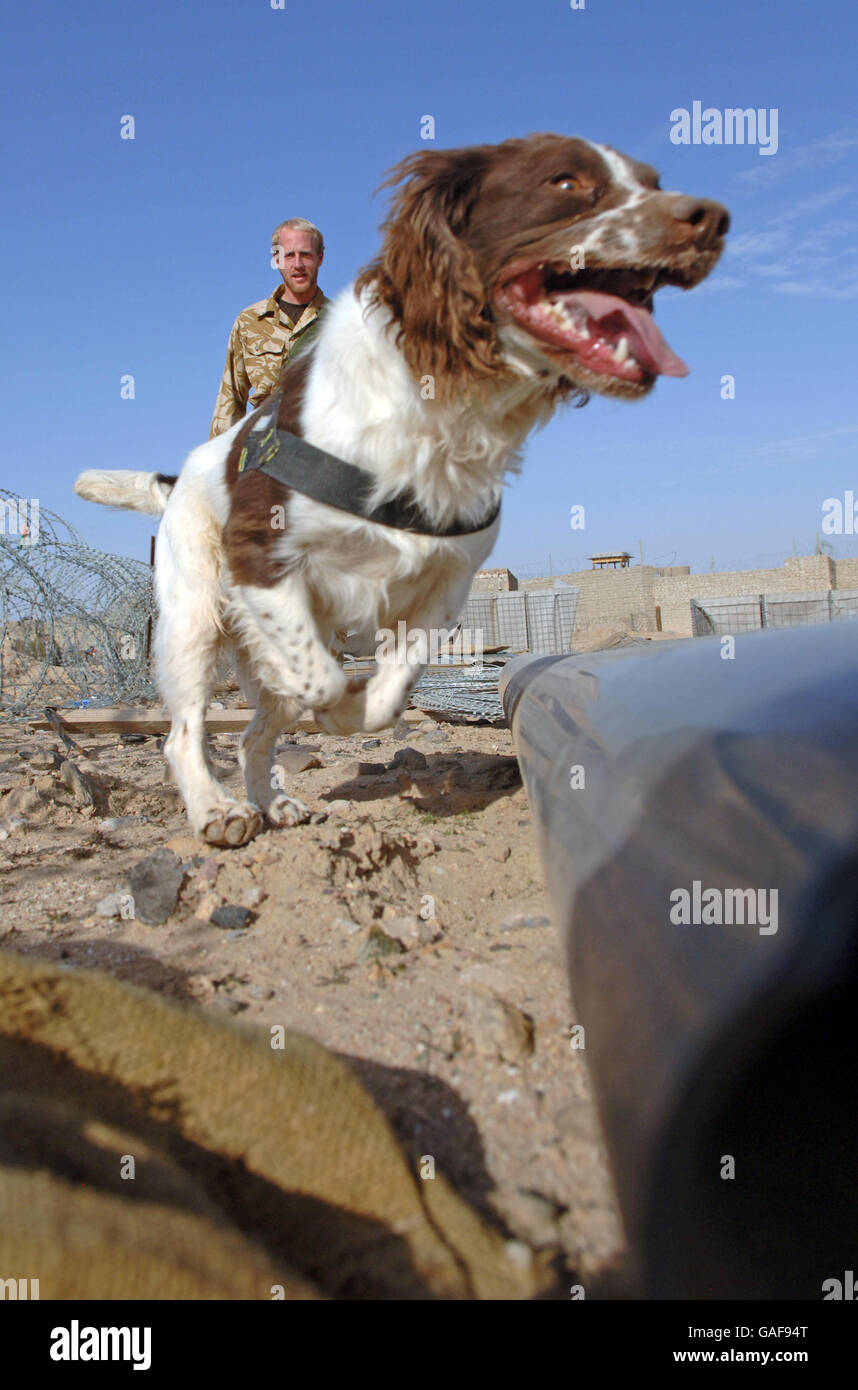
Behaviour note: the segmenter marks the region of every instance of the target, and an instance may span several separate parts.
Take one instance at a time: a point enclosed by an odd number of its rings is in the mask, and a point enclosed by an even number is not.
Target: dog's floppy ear
[[[435,395],[442,397],[461,391],[470,382],[507,373],[497,354],[494,324],[487,312],[486,292],[464,235],[486,165],[486,154],[479,148],[414,153],[396,165],[382,187],[401,184],[382,229],[386,236],[379,256],[363,270],[356,281],[356,293],[369,289],[371,302],[386,304],[398,325],[396,339],[416,380],[431,376]]]

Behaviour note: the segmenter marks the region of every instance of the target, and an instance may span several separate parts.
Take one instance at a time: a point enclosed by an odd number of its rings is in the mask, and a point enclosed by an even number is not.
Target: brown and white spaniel
[[[422,672],[420,642],[378,657],[376,672],[366,682],[347,678],[337,657],[337,633],[351,631],[364,650],[381,629],[424,633],[454,627],[476,571],[494,547],[503,477],[518,468],[524,440],[565,398],[583,402],[590,392],[632,399],[646,395],[659,374],[681,376],[687,371],[652,321],[653,295],[662,285],[695,286],[711,271],[722,249],[729,216],[719,203],[661,190],[655,171],[607,147],[552,133],[491,145],[411,154],[387,182],[397,186],[380,253],[330,307],[313,348],[285,368],[277,393],[233,429],[193,450],[176,481],[155,473],[87,471],[76,482],[77,494],[102,503],[164,514],[157,547],[156,679],[173,721],[165,750],[195,831],[213,845],[243,845],[264,825],[288,826],[306,818],[309,810],[284,792],[272,761],[276,738],[310,708],[329,732],[377,731],[397,720]],[[387,524],[308,495],[259,467],[245,468],[246,448],[284,430],[364,472],[368,510],[404,507],[406,520]],[[248,800],[236,802],[212,776],[203,719],[221,646],[228,640],[235,648],[244,694],[257,711],[240,744]]]

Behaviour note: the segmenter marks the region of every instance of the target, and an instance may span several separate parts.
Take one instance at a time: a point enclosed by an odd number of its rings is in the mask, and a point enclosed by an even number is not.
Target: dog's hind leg
[[[262,810],[272,826],[290,826],[309,820],[310,809],[300,801],[285,794],[283,769],[272,760],[278,734],[296,727],[303,703],[298,699],[288,700],[271,695],[250,673],[246,658],[241,654],[238,660],[240,685],[247,703],[255,707],[255,715],[242,736],[239,748],[239,761],[243,772],[248,799]]]

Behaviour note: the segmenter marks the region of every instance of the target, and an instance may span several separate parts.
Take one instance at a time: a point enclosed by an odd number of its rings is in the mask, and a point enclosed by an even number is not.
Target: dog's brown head
[[[444,151],[420,151],[397,164],[385,186],[401,184],[384,227],[385,239],[380,255],[358,276],[357,293],[368,288],[373,301],[388,306],[398,327],[397,340],[416,379],[432,374],[438,395],[451,395],[474,383],[520,375],[549,377],[561,393],[576,390],[633,398],[647,394],[658,375],[685,375],[688,369],[665,343],[652,318],[654,293],[663,285],[695,286],[710,272],[722,251],[729,213],[717,202],[661,191],[655,171],[607,147],[553,134],[540,134],[499,144]]]

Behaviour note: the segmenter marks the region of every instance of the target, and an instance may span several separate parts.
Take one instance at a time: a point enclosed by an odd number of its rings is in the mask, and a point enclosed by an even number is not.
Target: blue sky
[[[495,562],[531,574],[583,565],[594,550],[643,547],[645,562],[725,568],[771,563],[813,548],[825,499],[858,488],[854,329],[858,290],[854,3],[759,0],[683,4],[657,0],[589,0],[575,11],[566,0],[436,0],[433,4],[286,0],[282,11],[266,0],[97,0],[75,7],[46,0],[36,6],[6,6],[3,21],[3,314],[2,377],[7,433],[0,483],[61,513],[98,547],[147,559],[150,520],[94,508],[73,497],[73,479],[84,466],[177,470],[186,451],[206,437],[232,319],[276,286],[267,251],[272,227],[287,216],[305,216],[322,227],[329,245],[319,284],[331,296],[374,254],[387,195],[372,196],[387,167],[419,146],[421,116],[436,118],[436,147],[460,146],[549,129],[609,143],[660,168],[663,186],[722,200],[734,218],[728,251],[708,283],[688,294],[667,290],[658,297],[658,325],[692,372],[685,380],[662,379],[642,404],[593,399],[585,409],[563,411],[527,447],[524,471],[508,491]],[[669,113],[696,100],[708,106],[778,109],[778,153],[762,156],[756,146],[673,145]],[[831,536],[835,555],[858,555],[858,536]],[[568,517],[574,504],[586,507],[587,530],[571,532]],[[120,400],[120,376],[135,375],[136,399]],[[120,118],[134,115],[136,139],[120,140]],[[720,398],[724,374],[735,377],[735,400]]]

